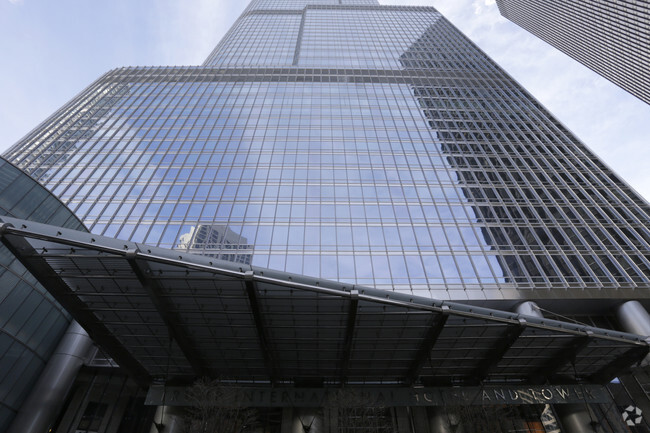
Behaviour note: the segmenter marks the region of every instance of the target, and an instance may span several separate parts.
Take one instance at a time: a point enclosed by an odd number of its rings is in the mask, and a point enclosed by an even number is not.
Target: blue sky
[[[196,65],[202,62],[247,4],[247,0],[94,0],[0,0],[0,54],[3,58],[0,78],[0,152],[5,150],[106,71],[121,66],[176,65]],[[381,3],[430,5],[437,8],[536,97],[562,122],[636,190],[650,198],[650,106],[638,100],[500,16],[494,0],[388,0]]]

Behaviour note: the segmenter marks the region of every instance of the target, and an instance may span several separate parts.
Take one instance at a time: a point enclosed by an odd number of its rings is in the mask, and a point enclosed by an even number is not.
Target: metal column
[[[514,308],[515,312],[522,315],[526,315],[535,317],[539,318],[543,318],[543,314],[536,303],[532,301],[526,301],[519,304]]]
[[[292,433],[293,415],[293,411],[291,407],[284,407],[282,410],[281,433]]]
[[[427,414],[426,407],[417,407],[415,406],[410,408],[412,418],[413,426],[412,425],[414,433],[430,433],[430,429],[429,422]]]
[[[564,404],[553,406],[559,418],[563,428],[562,432],[567,433],[593,433],[596,431],[592,425],[592,420],[587,407],[582,404]],[[544,317],[538,305],[532,301],[526,301],[515,306],[515,311],[519,314],[542,318]]]
[[[452,433],[452,430],[449,416],[446,409],[443,407],[434,406],[429,408],[429,421],[430,429],[431,433]]]
[[[93,344],[87,333],[77,322],[73,321],[69,326],[38,380],[13,421],[8,433],[38,433],[47,432],[56,418],[74,382],[78,372],[86,359]]]
[[[650,316],[645,308],[637,300],[632,300],[624,303],[615,309],[615,313],[618,321],[624,331],[644,336],[650,336]],[[650,364],[650,354],[642,361],[641,366],[646,366]]]
[[[158,406],[150,432],[151,433],[181,433],[184,431],[183,412],[182,408],[170,406]]]
[[[637,300],[632,300],[624,303],[617,308],[615,312],[618,321],[624,331],[645,336],[650,336],[650,316],[645,308]],[[619,380],[636,406],[643,410],[643,417],[647,422],[650,411],[650,402],[647,396],[646,391],[636,377],[643,377],[644,372],[639,375],[632,373],[619,376]],[[650,354],[642,361],[641,366],[646,367],[650,362]]]
[[[627,332],[646,336],[650,336],[650,316],[645,308],[636,300],[632,300],[624,303],[617,308],[615,312],[618,320],[622,328]]]
[[[411,431],[409,417],[408,409],[405,407],[394,407],[397,424],[397,433],[410,433]]]
[[[558,414],[562,428],[562,433],[597,433],[596,426],[593,422],[588,409],[585,404],[562,404],[560,405],[555,405],[555,409]]]

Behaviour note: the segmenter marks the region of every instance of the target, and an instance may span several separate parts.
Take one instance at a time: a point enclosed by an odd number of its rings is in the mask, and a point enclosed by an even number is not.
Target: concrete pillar
[[[158,406],[150,432],[151,433],[182,433],[183,431],[184,424],[183,420],[184,416],[182,408],[171,406]]]
[[[531,316],[539,318],[543,318],[544,317],[539,307],[535,302],[531,301],[526,301],[519,304],[515,307],[515,312],[519,314]]]
[[[443,407],[435,406],[429,408],[429,424],[431,433],[452,433],[452,430],[450,422],[450,418],[447,413],[447,410]]]
[[[44,369],[29,395],[21,407],[7,433],[41,433],[49,431],[61,409],[80,369],[86,359],[93,344],[86,331],[74,320],[69,326],[56,349]]]
[[[592,424],[592,419],[585,404],[560,404],[555,406],[555,410],[559,417],[563,433],[597,433],[596,426]]]

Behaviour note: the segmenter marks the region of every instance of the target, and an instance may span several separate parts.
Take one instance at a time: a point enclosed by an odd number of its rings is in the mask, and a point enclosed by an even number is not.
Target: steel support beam
[[[590,343],[593,333],[586,331],[585,335],[576,337],[565,347],[558,351],[549,364],[539,369],[530,376],[530,381],[533,383],[543,383],[545,382],[558,371],[569,363],[574,363],[578,353]]]
[[[275,361],[271,349],[270,342],[259,305],[256,286],[254,279],[254,273],[251,271],[246,271],[244,277],[245,285],[247,294],[251,309],[252,316],[256,327],[258,339],[263,356],[265,365],[269,378],[272,383],[275,383],[277,378],[277,371]]]
[[[438,317],[434,319],[425,336],[421,343],[415,358],[412,362],[404,381],[409,385],[414,383],[418,378],[421,370],[424,364],[429,357],[430,353],[434,346],[447,321],[449,310],[448,306],[442,306],[442,312],[437,315]]]
[[[634,364],[640,362],[648,355],[649,349],[648,347],[635,347],[626,351],[624,355],[618,357],[589,377],[589,381],[593,383],[607,384],[609,382]]]
[[[341,384],[345,383],[347,375],[351,353],[357,313],[358,309],[359,295],[357,290],[351,290],[350,295],[350,303],[347,316],[345,336],[341,358],[341,365],[340,380]]]
[[[101,291],[101,287],[93,285],[93,278],[98,276],[94,265],[87,272],[84,257],[114,263],[117,269],[127,268],[127,272],[115,272],[116,279],[126,277],[125,285],[136,279],[127,261],[132,260],[143,275],[145,286],[152,286],[147,277],[164,287],[173,287],[176,280],[160,280],[157,275],[148,275],[140,265],[156,268],[156,263],[172,267],[177,278],[187,277],[191,282],[196,271],[202,279],[209,274],[239,286],[246,293],[250,310],[246,313],[249,320],[244,326],[257,329],[253,342],[263,349],[258,362],[264,362],[270,378],[277,380],[281,378],[282,369],[272,336],[265,324],[270,320],[263,306],[259,285],[311,292],[318,296],[335,297],[345,306],[336,315],[339,331],[336,345],[339,349],[335,362],[340,366],[343,359],[350,359],[358,338],[355,324],[359,319],[359,302],[383,306],[392,313],[409,313],[428,314],[429,327],[419,330],[409,349],[413,355],[401,368],[406,382],[424,381],[421,372],[431,354],[439,345],[436,340],[446,324],[444,314],[472,322],[474,326],[484,323],[517,328],[519,314],[429,299],[357,286],[358,293],[351,293],[349,285],[242,266],[190,255],[185,257],[174,251],[152,247],[134,255],[129,252],[138,250],[137,244],[2,216],[0,222],[6,220],[16,226],[0,225],[1,240],[36,277],[75,317],[120,365],[137,376],[149,378],[146,369],[122,344],[121,340],[139,332],[139,321],[152,317],[130,317],[127,330],[102,321],[92,306],[104,309],[105,305],[95,303],[95,296],[108,296],[110,304],[114,298],[132,294],[86,293],[91,290]],[[604,342],[603,365],[615,366],[613,359],[619,356],[625,357],[628,350],[637,347],[647,348],[648,343],[635,335],[527,316],[527,329],[539,332],[541,337],[549,339],[549,350],[542,353],[536,347],[524,348],[521,357],[536,359],[538,369],[527,378],[546,380],[549,376],[555,379],[560,371],[572,377],[574,373],[566,366],[582,353],[592,339]],[[159,326],[171,321],[171,329],[179,328],[189,334],[188,328],[172,317],[163,322],[157,315],[167,310],[158,306],[153,320]],[[500,346],[490,358],[494,364],[499,359],[498,352],[505,353],[511,344],[495,336],[494,344]],[[151,310],[152,303],[146,291],[137,291],[135,300]],[[175,312],[173,293],[161,293],[151,289],[170,305],[168,311]],[[581,365],[584,369],[575,374],[586,379],[596,369]],[[336,370],[328,380],[337,381],[344,375]],[[201,355],[199,340],[194,340],[191,345]],[[69,270],[80,267],[80,274],[77,279]],[[177,335],[176,341],[189,344],[189,339]],[[314,298],[310,308],[318,305],[319,299]],[[347,375],[350,381],[352,368],[348,367]],[[622,360],[620,365],[628,365],[628,360]],[[107,276],[115,273],[107,268]],[[61,277],[64,271],[70,278]]]
[[[505,355],[511,347],[519,338],[526,328],[527,323],[525,319],[521,318],[520,317],[518,325],[509,325],[504,335],[500,340],[498,345],[491,350],[484,361],[477,367],[471,377],[477,381],[477,383],[482,383],[492,370],[497,366],[499,362]]]
[[[4,223],[0,228],[0,235],[2,244],[9,249],[12,253],[52,295],[83,327],[87,331],[94,342],[103,348],[120,367],[125,369],[133,378],[137,382],[143,385],[149,384],[152,379],[146,369],[124,348],[122,344],[102,322],[98,320],[94,313],[88,310],[86,305],[78,297],[70,296],[70,289],[56,274],[46,261],[41,258],[36,250],[22,237],[7,234]]]
[[[131,268],[168,329],[170,336],[178,346],[187,360],[190,364],[195,374],[199,377],[208,376],[208,370],[203,364],[200,356],[196,348],[192,345],[192,341],[182,328],[181,321],[170,304],[162,295],[163,289],[157,281],[152,278],[152,273],[146,262],[137,259],[138,251],[128,251],[126,258],[128,263]]]

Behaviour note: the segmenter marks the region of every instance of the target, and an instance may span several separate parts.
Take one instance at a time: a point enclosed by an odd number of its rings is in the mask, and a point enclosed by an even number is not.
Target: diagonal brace
[[[479,364],[472,376],[478,383],[482,383],[490,373],[498,364],[525,330],[527,324],[525,319],[519,317],[518,324],[510,325],[497,345],[491,350],[489,352],[485,360]]]
[[[38,253],[26,239],[18,235],[11,235],[6,233],[5,227],[12,227],[6,223],[0,227],[1,242],[37,280],[77,321],[89,334],[93,341],[103,348],[106,352],[140,384],[148,384],[151,378],[148,372],[138,360],[133,356],[101,321],[90,311],[85,303],[75,296],[72,288],[61,279],[47,262]]]
[[[430,355],[430,353],[434,346],[446,323],[449,313],[449,306],[443,305],[441,313],[437,314],[437,318],[434,316],[433,322],[421,343],[417,353],[408,370],[405,380],[406,384],[413,384],[418,379],[420,372]]]
[[[277,374],[276,363],[271,349],[270,340],[266,327],[264,323],[261,310],[259,304],[257,290],[254,278],[254,273],[251,271],[247,271],[244,276],[244,280],[247,294],[257,332],[258,339],[263,356],[268,375],[272,383],[276,383]]]
[[[553,357],[550,363],[542,367],[530,375],[530,381],[534,383],[543,383],[565,366],[570,363],[574,363],[578,353],[590,343],[593,333],[589,331],[586,331],[585,335],[575,337],[568,345],[557,351],[557,355]]]
[[[191,340],[185,332],[177,313],[173,311],[173,307],[162,295],[163,289],[157,281],[152,276],[151,270],[145,261],[137,259],[138,250],[127,252],[126,257],[128,263],[168,329],[170,336],[176,343],[191,366],[195,374],[200,377],[208,375],[205,367],[197,350],[193,345]]]
[[[634,364],[643,360],[648,354],[650,348],[646,345],[644,346],[634,347],[626,351],[622,356],[618,357],[606,365],[589,377],[589,381],[593,383],[607,384],[618,375],[623,372]]]

